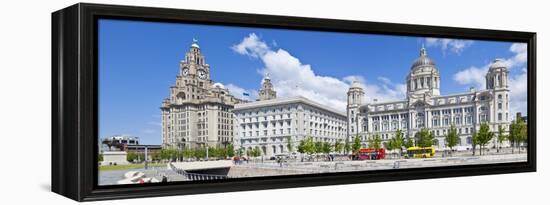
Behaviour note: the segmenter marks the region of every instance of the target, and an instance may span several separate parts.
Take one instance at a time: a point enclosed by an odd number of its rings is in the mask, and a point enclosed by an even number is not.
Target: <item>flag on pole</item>
[[[250,94],[246,92],[243,92],[242,95],[245,96],[250,96]]]

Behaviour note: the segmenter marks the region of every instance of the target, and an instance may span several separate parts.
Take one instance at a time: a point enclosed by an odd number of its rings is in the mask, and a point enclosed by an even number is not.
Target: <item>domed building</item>
[[[407,91],[408,95],[414,95],[418,96],[423,95],[427,93],[432,96],[440,96],[439,84],[440,86],[440,80],[439,73],[433,60],[428,57],[426,49],[422,48],[420,52],[420,56],[416,59],[412,65],[409,73],[407,77]]]
[[[162,146],[182,149],[185,148],[225,146],[233,141],[233,134],[234,118],[231,112],[235,104],[245,102],[245,101],[232,96],[229,91],[223,84],[214,82],[210,77],[210,65],[206,63],[204,55],[203,56],[197,41],[194,39],[183,60],[179,62],[179,73],[176,77],[176,81],[175,85],[170,87],[169,97],[163,100],[161,107],[162,133]]]
[[[482,90],[471,89],[465,92],[445,95],[440,94],[440,75],[435,62],[429,57],[426,49],[422,47],[418,58],[414,60],[406,79],[407,91],[405,100],[387,102],[362,102],[363,97],[370,93],[364,93],[363,89],[353,83],[348,92],[348,137],[352,137],[358,134],[362,137],[364,147],[369,136],[377,134],[386,142],[394,137],[397,129],[401,129],[406,138],[414,138],[421,129],[426,128],[432,133],[435,138],[433,145],[440,150],[445,149],[446,145],[444,138],[449,132],[451,125],[455,125],[460,138],[457,150],[468,150],[472,148],[472,134],[478,131],[481,123],[487,123],[493,132],[497,132],[500,126],[507,131],[511,120],[508,77],[508,69],[503,59],[497,59],[493,61],[486,75],[486,87]],[[486,147],[491,147],[495,141]]]

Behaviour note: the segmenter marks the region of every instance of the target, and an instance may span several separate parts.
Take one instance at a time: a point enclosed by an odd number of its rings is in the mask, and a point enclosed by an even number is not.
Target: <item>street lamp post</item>
[[[145,161],[144,168],[147,169],[148,169],[148,147],[146,146],[144,146],[144,155],[145,153],[144,157]]]
[[[206,155],[205,161],[206,160],[207,162],[209,157],[208,156],[209,153],[208,152],[208,145],[209,144],[205,143]]]

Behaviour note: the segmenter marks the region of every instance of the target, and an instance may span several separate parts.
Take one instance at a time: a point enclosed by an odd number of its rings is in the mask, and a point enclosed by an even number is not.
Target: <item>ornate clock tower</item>
[[[210,77],[210,66],[205,62],[205,58],[202,54],[199,45],[194,38],[192,43],[184,58],[179,62],[179,73],[176,78],[176,84],[170,87],[169,97],[164,99],[161,106],[162,122],[162,135],[163,147],[169,147],[181,149],[211,146],[226,146],[233,141],[233,115],[231,111],[236,103],[242,102],[230,94],[229,90],[220,83],[214,83]]]
[[[193,39],[193,42],[189,50],[186,54],[185,58],[180,63],[180,76],[187,78],[195,78],[199,80],[210,80],[210,69],[209,65],[205,63],[205,57],[201,53],[200,48],[196,39]]]

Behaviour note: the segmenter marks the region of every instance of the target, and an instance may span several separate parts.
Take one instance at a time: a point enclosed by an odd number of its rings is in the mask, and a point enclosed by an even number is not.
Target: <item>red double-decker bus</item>
[[[385,149],[381,148],[380,149],[368,148],[362,148],[364,149],[360,149],[357,153],[354,154],[354,158],[357,160],[377,160],[384,159],[385,157]]]

